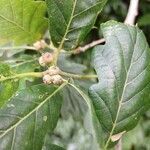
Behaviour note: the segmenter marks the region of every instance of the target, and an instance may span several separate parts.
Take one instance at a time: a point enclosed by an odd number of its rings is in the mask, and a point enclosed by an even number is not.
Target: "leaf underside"
[[[59,88],[45,85],[36,85],[21,91],[16,94],[7,104],[7,105],[0,110],[0,149],[3,150],[41,150],[43,145],[44,145],[44,139],[47,132],[52,132],[54,128],[55,127],[59,117],[62,100],[59,92],[63,87],[64,85],[60,86]]]
[[[65,49],[72,49],[76,47],[81,41],[83,41],[86,36],[89,32],[93,26],[97,17],[97,16],[100,12],[105,4],[107,0],[46,0],[48,8],[49,18],[49,22],[50,26],[49,30],[50,30],[51,39],[55,45]]]
[[[37,40],[39,40],[45,31],[47,27],[47,20],[44,16],[46,11],[46,7],[44,2],[31,0],[11,0],[5,1],[7,0],[1,0],[0,3],[1,8],[0,11],[0,43],[12,42],[15,44],[30,44],[36,41]]]
[[[102,30],[107,43],[103,46],[97,46],[94,51],[94,55],[93,57],[95,69],[98,75],[99,80],[98,84],[92,86],[89,91],[94,107],[96,113],[102,128],[104,136],[103,137],[103,141],[101,144],[106,148],[114,144],[111,140],[112,136],[128,131],[135,127],[142,113],[146,111],[150,106],[150,98],[149,94],[150,88],[150,53],[148,44],[142,31],[137,27],[130,26],[120,23],[114,21],[110,21],[102,25]]]

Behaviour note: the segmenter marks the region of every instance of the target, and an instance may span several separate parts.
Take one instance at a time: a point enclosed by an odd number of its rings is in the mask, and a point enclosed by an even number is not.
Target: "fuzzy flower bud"
[[[64,82],[63,78],[59,75],[56,75],[52,76],[52,83],[56,85],[60,85]]]
[[[51,76],[47,74],[48,75],[44,75],[43,78],[43,82],[46,84],[51,84],[52,82]]]
[[[39,59],[39,64],[42,66],[46,66],[46,65],[51,63],[53,60],[53,54],[48,52],[44,53]]]
[[[60,69],[56,66],[51,66],[48,70],[48,74],[51,75],[56,75],[60,73]]]
[[[60,75],[55,75],[51,76],[48,74],[46,74],[45,76],[44,74],[43,81],[45,84],[53,84],[58,85],[62,84],[64,80],[63,79]]]
[[[34,46],[36,50],[40,50],[46,48],[47,45],[45,41],[43,40],[39,41],[38,41],[32,45]]]

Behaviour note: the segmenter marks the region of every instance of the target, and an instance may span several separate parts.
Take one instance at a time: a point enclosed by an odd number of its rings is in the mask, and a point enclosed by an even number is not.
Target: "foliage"
[[[148,43],[150,39],[148,32],[149,30],[149,7],[147,7],[148,1],[140,1],[139,16],[137,20],[138,25],[128,25],[123,23],[127,13],[129,3],[119,0],[80,0],[10,0],[8,2],[1,0],[0,19],[0,150],[52,150],[79,149],[83,150],[100,149],[113,149],[120,139],[122,139],[122,149],[150,149],[149,141],[150,137],[149,128],[149,121],[150,95],[150,51]],[[92,45],[88,43],[98,40],[103,37],[105,39],[104,43]],[[117,21],[109,21],[113,19]]]
[[[0,10],[0,29],[1,27],[0,34],[0,42],[13,42],[17,44],[30,44],[34,42],[39,39],[45,30],[47,26],[47,21],[44,17],[46,11],[46,7],[44,2],[36,2],[33,0],[25,0],[27,1],[21,0],[9,0],[7,4],[5,0],[1,0],[0,3],[1,7],[2,6]]]
[[[104,136],[104,140],[106,143],[106,147],[108,147],[109,143],[117,140],[113,140],[113,137],[117,134],[129,131],[137,124],[140,115],[144,112],[149,108],[149,98],[148,100],[150,86],[149,85],[150,81],[149,62],[150,53],[147,42],[142,32],[138,28],[129,26],[119,23],[110,21],[102,25],[102,29],[106,42],[105,46],[97,46],[94,51],[93,58],[94,62],[94,66],[98,75],[99,83],[94,85],[90,88],[90,93],[97,116],[101,125],[103,129]]]

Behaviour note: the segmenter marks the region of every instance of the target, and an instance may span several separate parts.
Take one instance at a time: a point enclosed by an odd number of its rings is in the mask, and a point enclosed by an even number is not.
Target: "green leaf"
[[[150,21],[149,17],[150,19],[150,14],[146,14],[140,18],[138,22],[139,25],[142,26],[146,26],[150,25]]]
[[[123,148],[126,149],[131,149],[131,148],[134,144],[134,148],[136,145],[136,147],[143,144],[145,139],[144,137],[144,133],[143,129],[139,123],[133,130],[129,132],[124,136],[122,140],[123,144]]]
[[[0,108],[4,105],[7,100],[9,100],[10,97],[17,91],[18,85],[18,81],[14,80],[6,80],[8,81],[0,82]],[[0,79],[6,77],[8,77],[12,75],[12,72],[9,66],[5,64],[1,63],[0,64]]]
[[[34,55],[29,55],[21,54],[21,56],[20,56],[15,59],[10,60],[6,61],[10,66],[12,70],[13,69],[14,72],[19,73],[34,72],[36,68],[39,68],[40,67],[38,61],[38,56]]]
[[[54,133],[55,135],[55,130],[56,130],[60,120],[60,118],[57,123],[57,126],[56,126],[54,131],[53,132],[52,134],[47,133],[47,135],[46,135],[44,144],[42,148],[42,150],[65,150],[60,143],[58,144],[59,143],[53,140]],[[61,128],[62,130],[62,126],[61,124]],[[55,144],[57,143],[57,145]]]
[[[65,149],[59,146],[52,144],[47,143],[47,144],[44,145],[46,146],[43,146],[42,150],[65,150]]]
[[[103,46],[97,46],[94,51],[94,55],[93,58],[94,62],[94,66],[99,78],[99,83],[91,87],[89,92],[93,103],[96,114],[102,127],[104,140],[104,149],[116,143],[111,141],[115,134],[121,135],[121,133],[126,132],[130,130],[135,127],[142,113],[146,111],[150,106],[150,99],[149,95],[150,87],[150,53],[148,44],[142,31],[138,27],[130,26],[120,23],[114,21],[110,21],[102,25],[102,30],[107,43]]]
[[[46,0],[48,8],[49,18],[49,22],[50,26],[49,30],[50,30],[51,39],[56,46],[60,45],[59,46],[59,48],[72,49],[78,46],[85,38],[90,31],[94,24],[98,15],[101,11],[105,4],[107,0]]]
[[[99,141],[101,140],[100,137],[102,137],[100,123],[99,125],[98,119],[95,113],[93,105],[88,95],[80,89],[80,88],[73,84],[69,83],[70,87],[74,88],[77,93],[78,91],[78,93],[82,98],[88,107],[88,110],[87,115],[85,121],[85,127],[87,130],[93,137],[96,142],[96,148],[97,146],[99,150],[100,149],[100,145]]]
[[[37,40],[39,40],[45,31],[47,27],[47,19],[45,18],[44,17],[46,11],[46,7],[44,2],[40,1],[28,0],[8,0],[6,3],[6,0],[1,0],[0,2],[0,6],[2,6],[0,10],[0,43],[13,42],[16,44],[31,44]]]
[[[69,86],[66,86],[63,90],[63,100],[64,98],[61,111],[62,117],[67,118],[68,118],[70,114],[75,118],[80,119],[78,118],[83,118],[83,117],[85,114],[87,110],[86,104],[84,103],[83,99],[79,94],[78,92],[74,90],[75,89]]]
[[[19,92],[8,102],[6,106],[1,109],[0,110],[0,149],[3,150],[7,150],[11,149],[16,150],[41,150],[42,147],[44,143],[44,139],[47,132],[52,132],[58,120],[61,106],[62,100],[61,101],[60,91],[66,84],[66,83],[58,87],[56,87],[44,85],[37,85],[26,89]]]
[[[78,74],[83,74],[83,72],[88,68],[86,66],[81,64],[77,63],[72,59],[70,54],[60,54],[58,61],[58,65],[60,69],[66,72]],[[72,69],[73,68],[75,69]]]

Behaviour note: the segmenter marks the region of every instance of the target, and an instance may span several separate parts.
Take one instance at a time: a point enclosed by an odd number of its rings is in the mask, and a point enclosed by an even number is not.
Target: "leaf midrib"
[[[70,18],[70,19],[67,26],[66,31],[62,39],[58,49],[61,50],[62,48],[68,33],[70,32],[70,27],[73,19],[79,15],[93,8],[99,4],[104,2],[102,1],[97,3],[90,7],[79,13],[75,15],[74,14],[77,3],[77,0],[75,0],[72,11]]]
[[[5,129],[4,133],[1,134],[0,137],[1,138],[7,134],[7,133],[13,129],[14,129],[19,125],[26,119],[41,107],[51,98],[58,92],[68,84],[66,83],[63,84],[50,95],[43,101],[41,102],[43,103],[41,103],[36,107],[29,113],[20,120],[15,124],[6,130]]]
[[[130,65],[126,74],[126,78],[124,84],[122,94],[120,99],[118,108],[115,120],[113,124],[113,126],[107,141],[106,142],[104,149],[107,149],[108,146],[112,136],[113,136],[114,131],[118,120],[119,115],[122,105],[124,94],[126,87],[128,84],[128,80],[129,74],[131,70],[133,57],[134,55],[135,50],[136,40],[135,43],[133,49],[133,53],[132,53]],[[138,32],[136,35],[136,39],[137,39],[137,36]],[[119,40],[118,41],[119,43]]]
[[[73,19],[76,6],[77,2],[77,0],[75,0],[73,6],[71,15],[67,26],[66,31],[59,46],[58,50],[61,50],[63,46],[65,41],[70,27]]]

